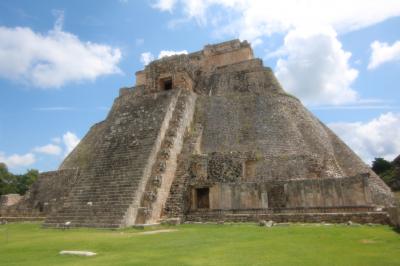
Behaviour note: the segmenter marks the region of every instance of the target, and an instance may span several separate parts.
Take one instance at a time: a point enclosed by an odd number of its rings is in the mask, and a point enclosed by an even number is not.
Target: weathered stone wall
[[[196,151],[192,148],[188,154],[198,154],[192,157],[191,162],[182,163],[185,168],[170,192],[172,195],[166,210],[167,215],[183,217],[196,205],[194,187],[210,187],[210,209],[239,209],[243,210],[255,208],[299,207],[322,206],[326,208],[333,206],[345,206],[390,205],[393,201],[392,194],[379,178],[329,129],[304,108],[298,99],[285,93],[269,68],[264,68],[260,60],[254,59],[229,65],[217,67],[212,73],[202,73],[195,81],[195,92],[199,94],[193,125],[202,125],[202,131],[198,139]],[[359,174],[369,174],[368,181]],[[193,136],[187,136],[187,142],[193,141]]]
[[[368,176],[353,176],[355,177],[341,178],[296,180],[288,182],[285,188],[285,193],[287,197],[286,207],[307,207],[326,206],[330,207],[339,206],[368,206],[372,204],[370,197],[370,194],[368,180]]]
[[[249,60],[253,58],[253,52],[250,46],[247,42],[241,42],[238,40],[234,40],[214,45],[206,45],[202,51],[196,52],[186,55],[178,55],[154,61],[147,66],[145,70],[136,72],[136,86],[146,85],[150,91],[158,90],[158,85],[159,79],[168,76],[173,77],[175,85],[182,84],[181,88],[190,88],[193,83],[191,81],[194,77],[196,71],[211,72],[220,66],[230,65],[236,63]],[[188,81],[188,83],[181,80],[182,78]]]
[[[196,193],[196,188],[209,187],[209,196],[210,210],[222,209],[223,210],[241,210],[271,208],[288,208],[331,207],[354,206],[369,206],[372,200],[369,198],[368,181],[367,176],[356,176],[358,177],[321,179],[300,179],[281,181],[257,182],[240,182],[242,181],[221,183],[217,180],[207,183],[201,180],[198,183],[195,181],[190,182],[192,188],[191,199],[191,210],[197,210]]]
[[[59,210],[62,206],[72,188],[76,183],[79,177],[79,173],[78,169],[65,169],[63,170],[46,172],[40,173],[38,180],[32,185],[28,191],[18,203],[6,208],[1,208],[0,211],[1,216],[16,217],[30,217],[39,216],[44,217],[55,211]]]
[[[8,194],[0,196],[0,207],[6,207],[14,205],[20,202],[23,197],[21,195],[17,194]]]
[[[136,83],[135,85],[137,86],[144,85],[146,81],[146,75],[145,71],[138,71],[135,73],[136,77]]]
[[[388,215],[389,213],[390,220],[390,224],[395,227],[398,228],[400,228],[400,206],[394,206],[396,207],[391,207],[387,209]]]
[[[249,44],[245,43],[241,43],[237,40],[223,43],[216,45],[209,45],[205,46],[203,52],[204,58],[201,63],[201,68],[205,71],[209,72],[214,70],[217,67],[226,65],[230,65],[235,63],[244,61],[249,60],[253,58],[253,53],[251,49]]]
[[[329,129],[304,108],[298,99],[284,93],[271,72],[265,70],[257,60],[250,61],[222,67],[196,84],[195,90],[203,95],[198,98],[194,123],[204,125],[200,153],[209,154],[215,153],[250,152],[258,154],[258,159],[253,162],[253,178],[260,180],[308,178],[333,178],[347,176],[352,176],[362,173],[371,173],[370,189],[375,203],[385,206],[393,203],[393,197],[387,186]]]
[[[378,205],[385,206],[390,206],[394,204],[395,200],[393,194],[390,189],[379,176],[376,175],[352,150],[329,129],[321,123],[325,128],[333,147],[335,154],[335,160],[340,167],[349,176],[358,174],[359,173],[369,173],[370,177],[369,182],[369,188],[371,192],[371,196],[374,203]]]
[[[212,72],[201,73],[201,76],[196,79],[196,85],[194,90],[199,94],[206,96],[225,96],[240,93],[247,95],[244,93],[250,93],[258,95],[266,95],[274,96],[270,93],[280,93],[286,95],[283,91],[273,74],[270,68],[263,67],[261,59],[252,59],[246,61],[240,62],[230,65],[218,67]]]
[[[278,223],[294,222],[297,223],[346,223],[350,221],[357,223],[366,224],[370,223],[375,224],[390,224],[387,212],[370,212],[353,210],[350,212],[343,212],[343,210],[339,210],[339,212],[319,213],[298,213],[294,212],[290,213],[263,213],[251,214],[241,213],[241,214],[218,212],[199,212],[191,213],[186,216],[187,221],[196,222],[222,222],[220,221],[229,222],[258,222],[262,220],[271,220]]]

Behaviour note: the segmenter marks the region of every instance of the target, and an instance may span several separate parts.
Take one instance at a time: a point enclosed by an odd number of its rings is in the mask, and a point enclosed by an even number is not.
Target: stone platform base
[[[10,222],[29,222],[40,221],[44,221],[46,217],[0,217],[0,225],[1,223]]]
[[[278,223],[290,222],[313,223],[320,223],[324,222],[329,223],[345,223],[349,221],[362,224],[372,223],[377,224],[390,224],[389,217],[387,212],[381,212],[376,211],[372,212],[365,212],[343,213],[286,213],[264,214],[234,213],[236,214],[229,213],[216,215],[212,213],[198,212],[193,212],[187,215],[185,220],[191,222],[218,222],[222,221],[229,222],[257,222],[261,220],[271,220]]]

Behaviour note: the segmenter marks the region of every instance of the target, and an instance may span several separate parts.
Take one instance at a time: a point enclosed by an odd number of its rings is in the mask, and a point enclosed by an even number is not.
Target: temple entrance
[[[196,191],[196,197],[197,205],[197,209],[209,209],[209,188],[197,188]]]
[[[172,79],[173,78],[163,78],[165,79],[161,79],[160,81],[162,90],[171,90],[173,86]]]

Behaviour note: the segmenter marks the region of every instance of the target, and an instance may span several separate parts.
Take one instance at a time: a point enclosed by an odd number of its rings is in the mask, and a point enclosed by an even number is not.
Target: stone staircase
[[[151,172],[151,177],[147,182],[136,218],[136,224],[146,224],[157,223],[163,214],[165,205],[169,195],[172,184],[179,173],[177,172],[178,162],[178,158],[181,154],[184,142],[184,136],[191,124],[194,112],[196,96],[189,91],[182,91],[178,99],[175,110],[173,114],[165,137],[158,152],[156,161]]]
[[[122,99],[104,122],[106,129],[102,136],[97,137],[102,140],[95,144],[95,154],[88,166],[81,170],[79,180],[70,193],[60,210],[48,216],[44,224],[45,227],[64,227],[67,222],[70,227],[88,227],[113,228],[129,226],[135,223],[138,204],[144,193],[144,186],[152,175],[150,170],[159,164],[156,155],[160,154],[161,143],[167,144],[165,135],[174,124],[174,117],[178,116],[178,110],[186,98],[181,96],[182,90],[163,92],[156,97],[150,97],[136,101],[132,99]]]
[[[164,208],[164,214],[165,218],[174,218],[178,217],[184,219],[185,211],[188,206],[185,206],[185,198],[187,198],[189,179],[188,171],[190,166],[190,160],[187,159],[194,154],[200,153],[199,147],[203,130],[201,124],[198,124],[194,126],[193,130],[185,135],[184,145],[181,153],[178,158],[178,166],[175,179],[172,184],[168,198]]]

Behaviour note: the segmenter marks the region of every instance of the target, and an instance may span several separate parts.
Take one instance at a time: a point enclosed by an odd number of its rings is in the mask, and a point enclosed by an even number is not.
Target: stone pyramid
[[[152,224],[168,218],[177,218],[188,221],[255,221],[263,219],[309,222],[322,221],[340,222],[353,221],[386,223],[387,215],[381,208],[393,205],[393,196],[390,190],[368,166],[328,128],[306,109],[298,99],[283,90],[270,68],[264,67],[262,61],[254,57],[249,43],[234,40],[214,45],[206,45],[203,50],[185,55],[176,55],[151,62],[145,69],[136,73],[136,85],[131,88],[122,88],[105,120],[92,126],[81,142],[65,160],[57,171],[42,174],[41,184],[32,189],[26,201],[31,208],[41,208],[46,226],[61,227],[67,222],[72,226],[103,227],[124,227],[136,224]]]

